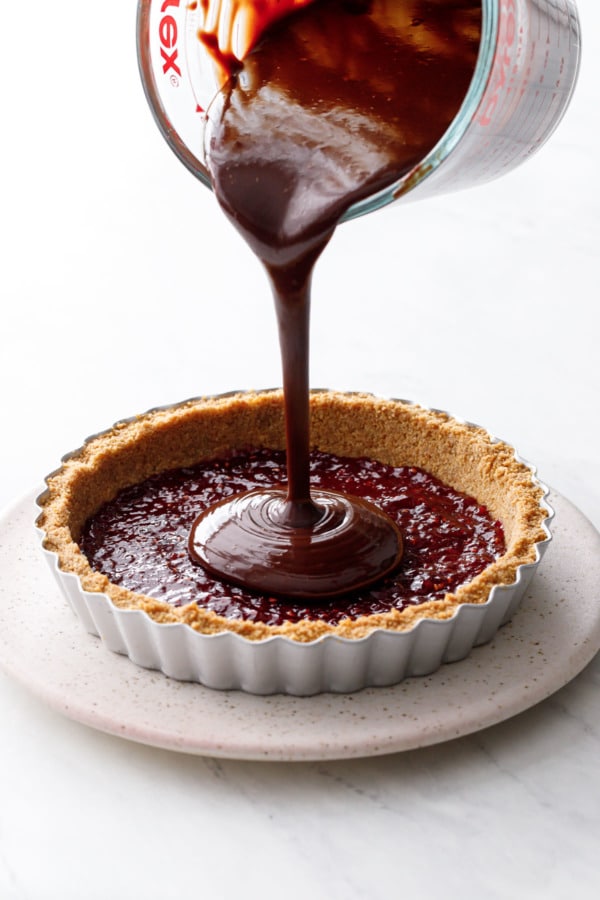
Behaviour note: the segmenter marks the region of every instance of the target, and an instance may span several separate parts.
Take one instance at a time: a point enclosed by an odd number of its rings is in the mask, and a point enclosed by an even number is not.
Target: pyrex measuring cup
[[[480,47],[474,75],[459,112],[439,142],[416,167],[396,183],[350,207],[344,218],[353,218],[405,197],[416,198],[480,184],[510,171],[538,150],[553,132],[568,106],[577,78],[581,47],[579,22],[574,0],[482,0],[482,25]],[[181,0],[138,0],[138,58],[146,96],[163,135],[180,160],[205,184],[211,185],[203,160],[204,114],[219,87],[214,69],[207,56],[199,51],[200,4]]]

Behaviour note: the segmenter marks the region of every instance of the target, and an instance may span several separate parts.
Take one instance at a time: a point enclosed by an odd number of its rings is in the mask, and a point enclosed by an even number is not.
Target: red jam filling
[[[344,458],[318,451],[311,454],[310,475],[312,488],[347,493],[375,504],[397,524],[404,538],[404,555],[398,571],[368,588],[346,597],[308,603],[256,593],[215,578],[191,560],[187,547],[191,525],[202,510],[235,493],[286,481],[285,453],[266,449],[252,450],[189,467],[165,472],[123,490],[86,523],[79,543],[92,568],[105,574],[112,583],[177,606],[194,602],[226,618],[244,619],[274,625],[306,619],[322,620],[335,625],[343,619],[385,612],[438,599],[471,580],[505,551],[503,528],[476,500],[456,491],[424,471],[413,467],[393,467],[368,459]]]

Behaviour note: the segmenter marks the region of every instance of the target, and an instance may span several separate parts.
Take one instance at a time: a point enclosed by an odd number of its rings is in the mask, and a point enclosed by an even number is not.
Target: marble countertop
[[[0,897],[4,900],[193,897],[382,900],[405,893],[429,898],[596,898],[600,883],[600,656],[548,700],[501,724],[447,743],[369,759],[301,763],[247,762],[171,753],[92,730],[57,713],[0,672]],[[0,222],[2,242],[0,358],[3,410],[1,505],[5,508],[34,489],[65,452],[120,417],[191,396],[280,383],[275,322],[263,275],[206,190],[177,162],[153,124],[139,83],[134,48],[135,4],[104,0],[101,13],[68,0],[57,10],[35,0],[7,9],[0,72],[4,86]],[[318,267],[314,283],[312,383],[411,398],[480,423],[536,463],[540,476],[600,528],[598,315],[600,198],[597,170],[600,7],[594,0],[579,0],[585,51],[578,89],[566,117],[548,145],[521,169],[486,187],[387,210],[342,226]]]

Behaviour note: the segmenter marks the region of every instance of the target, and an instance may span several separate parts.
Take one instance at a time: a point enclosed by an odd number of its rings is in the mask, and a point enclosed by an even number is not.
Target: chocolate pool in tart
[[[202,505],[267,478],[284,478],[285,431],[281,391],[270,391],[202,399],[146,413],[93,438],[64,461],[62,468],[48,478],[38,522],[47,552],[58,561],[57,576],[76,576],[78,592],[86,596],[103,594],[112,613],[136,610],[155,628],[181,622],[202,636],[232,633],[254,643],[281,636],[297,645],[315,643],[327,635],[359,642],[374,632],[407,633],[421,620],[450,621],[463,605],[486,606],[493,587],[517,585],[522,571],[533,569],[549,536],[545,523],[549,516],[542,486],[509,446],[490,437],[483,429],[408,403],[375,398],[371,395],[313,392],[311,398],[312,481],[382,503],[387,514],[396,516],[404,537],[405,554],[397,570],[367,590],[317,603],[251,592],[225,581],[216,581],[188,558],[187,541],[190,526]],[[385,485],[378,495],[377,481]]]

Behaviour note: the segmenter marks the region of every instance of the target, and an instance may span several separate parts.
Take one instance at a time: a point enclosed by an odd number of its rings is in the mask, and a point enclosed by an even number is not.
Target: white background
[[[0,896],[3,900],[91,898],[249,897],[388,898],[409,890],[415,897],[595,897],[600,813],[585,797],[599,789],[600,667],[597,660],[568,692],[513,722],[439,748],[377,760],[322,765],[248,764],[187,758],[128,744],[64,720],[0,675]],[[38,484],[64,453],[118,418],[190,396],[281,383],[274,320],[264,275],[219,211],[212,195],[177,162],[153,123],[136,71],[134,0],[89,4],[30,0],[3,8],[0,83],[2,87],[2,144],[0,148],[0,382],[2,389],[0,505],[8,505]],[[520,170],[484,188],[390,209],[342,226],[319,264],[314,283],[312,384],[412,398],[483,424],[537,464],[540,475],[600,526],[598,313],[600,193],[598,175],[600,59],[600,8],[595,0],[580,0],[585,52],[578,89],[564,121],[548,145]]]

